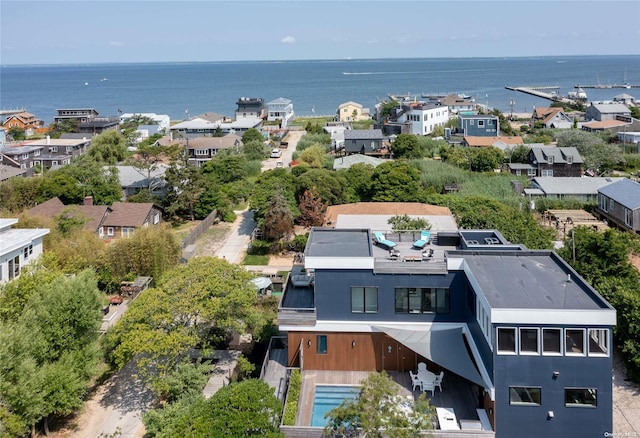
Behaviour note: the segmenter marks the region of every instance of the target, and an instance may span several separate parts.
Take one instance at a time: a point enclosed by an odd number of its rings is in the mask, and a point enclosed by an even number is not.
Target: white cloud
[[[124,45],[125,44],[121,41],[111,41],[107,44],[110,46],[115,47],[123,47]]]
[[[281,41],[282,43],[289,44],[294,44],[296,41],[295,37],[291,36],[285,36]]]

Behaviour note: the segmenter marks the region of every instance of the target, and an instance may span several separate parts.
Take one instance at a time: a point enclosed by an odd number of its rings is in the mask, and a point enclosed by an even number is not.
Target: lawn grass
[[[256,265],[264,266],[268,265],[269,260],[269,256],[267,255],[246,255],[242,263],[244,265],[251,265],[258,266]]]

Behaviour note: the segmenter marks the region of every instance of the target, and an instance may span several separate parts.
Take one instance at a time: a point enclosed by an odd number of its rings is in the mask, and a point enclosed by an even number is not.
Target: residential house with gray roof
[[[346,155],[355,154],[379,154],[382,148],[382,144],[384,137],[381,129],[368,129],[364,130],[344,130],[344,151]]]
[[[204,163],[210,160],[222,150],[229,149],[234,149],[239,150],[242,146],[242,139],[240,136],[233,134],[228,134],[222,137],[199,137],[186,140],[186,147],[189,163],[199,167]]]
[[[546,146],[542,147],[532,147],[529,153],[528,159],[528,163],[536,167],[536,176],[574,177],[580,177],[582,174],[582,165],[584,161],[575,147],[561,147]]]
[[[409,373],[426,364],[424,385],[443,375],[441,390],[428,393],[430,406],[449,409],[451,421],[435,423],[434,436],[518,438],[607,436],[612,433],[612,387],[613,329],[616,324],[616,310],[563,259],[551,250],[532,250],[508,242],[497,230],[430,230],[430,238],[424,250],[413,247],[421,232],[393,232],[388,224],[383,228],[311,228],[302,263],[293,266],[278,307],[278,329],[287,336],[287,366],[301,369],[303,393],[313,393],[320,383],[319,376],[334,372],[342,377],[356,372],[388,371],[412,398],[423,392],[412,385]],[[299,412],[297,426],[317,428],[320,433],[327,420]],[[394,253],[380,243],[379,236],[394,244]]]
[[[619,180],[621,178],[601,177],[534,177],[530,183],[530,187],[523,190],[524,195],[531,198],[542,197],[553,199],[573,199],[585,202],[593,202],[597,200],[598,196],[598,190]]]
[[[51,231],[48,229],[38,228],[26,229],[12,228],[12,226],[18,223],[18,219],[6,218],[0,219],[0,285],[12,280],[20,275],[22,270],[29,264],[34,262],[43,252],[43,238]]]
[[[614,183],[598,189],[598,202],[597,211],[600,216],[606,219],[611,226],[615,226],[624,230],[640,233],[640,183],[627,178],[624,178]]]
[[[607,103],[592,103],[585,109],[585,120],[590,121],[595,120],[599,121],[610,120],[615,120],[621,116],[628,120],[631,116],[631,111],[625,104],[621,103],[605,102]]]

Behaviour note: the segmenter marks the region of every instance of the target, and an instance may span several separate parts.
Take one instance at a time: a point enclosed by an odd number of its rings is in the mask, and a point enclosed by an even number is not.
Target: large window
[[[327,336],[325,335],[317,335],[317,343],[316,341],[317,347],[317,354],[327,354]]]
[[[449,313],[450,309],[449,294],[449,290],[445,288],[395,288],[395,313]]]
[[[541,406],[541,387],[509,387],[509,399],[510,405],[533,406]]]
[[[562,351],[561,338],[562,330],[554,328],[543,328],[542,349],[544,355],[562,355]]]
[[[584,339],[585,329],[565,329],[565,353],[568,355],[584,355],[585,350],[584,347]]]
[[[533,355],[539,354],[539,344],[538,340],[539,336],[539,329],[535,328],[520,328],[519,332],[520,336],[520,354]]]
[[[607,329],[589,329],[588,344],[588,350],[590,356],[608,356],[609,352],[609,338]]]
[[[352,313],[378,313],[378,287],[351,287],[351,309]]]
[[[565,407],[597,407],[597,390],[592,388],[565,388]]]
[[[497,334],[498,336],[498,353],[503,354],[516,354],[516,328],[498,328]]]

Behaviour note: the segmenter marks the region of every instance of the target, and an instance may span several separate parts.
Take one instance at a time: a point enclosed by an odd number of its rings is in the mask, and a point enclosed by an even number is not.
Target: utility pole
[[[510,99],[510,108],[511,112],[510,116],[510,120],[513,121],[513,111],[515,103],[515,99]]]

